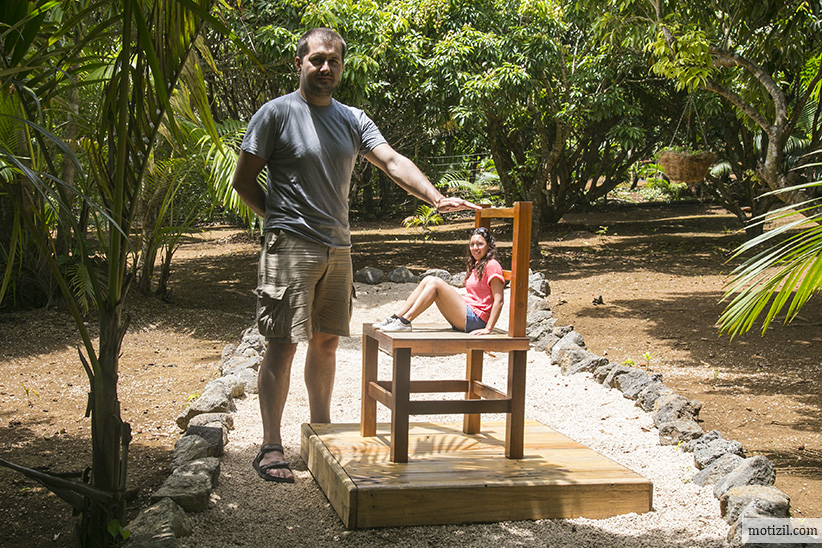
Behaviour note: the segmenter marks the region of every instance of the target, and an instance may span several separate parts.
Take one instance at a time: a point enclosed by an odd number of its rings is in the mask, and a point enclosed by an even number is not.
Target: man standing
[[[361,110],[341,104],[331,98],[343,72],[346,44],[342,37],[330,29],[318,28],[306,32],[298,41],[295,65],[299,73],[299,90],[263,104],[250,121],[231,184],[251,210],[265,218],[257,293],[258,327],[269,343],[259,371],[258,383],[263,432],[262,446],[252,465],[264,480],[293,483],[294,477],[284,457],[279,428],[289,389],[291,366],[299,342],[308,341],[305,371],[311,422],[330,423],[330,405],[336,367],[336,350],[340,336],[349,336],[353,285],[348,218],[348,192],[355,161],[359,154],[386,173],[400,187],[444,212],[480,208],[459,198],[443,196],[408,158],[396,152],[384,139],[374,123]],[[263,190],[256,181],[263,168],[267,166],[267,191]]]

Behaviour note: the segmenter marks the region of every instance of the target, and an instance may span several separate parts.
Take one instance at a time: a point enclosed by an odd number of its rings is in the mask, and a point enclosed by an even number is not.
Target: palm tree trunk
[[[92,441],[92,468],[91,485],[115,495],[115,505],[107,506],[90,501],[79,526],[77,541],[80,546],[97,548],[114,546],[123,540],[109,533],[111,521],[117,519],[119,524],[123,524],[125,515],[125,497],[128,445],[131,439],[130,425],[121,420],[117,387],[118,381],[119,355],[123,337],[127,328],[127,321],[123,320],[122,304],[100,311],[100,329],[99,372],[91,378],[92,393],[90,397]]]

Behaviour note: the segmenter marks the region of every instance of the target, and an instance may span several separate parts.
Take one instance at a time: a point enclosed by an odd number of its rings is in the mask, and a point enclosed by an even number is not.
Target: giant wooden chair
[[[531,202],[517,202],[512,208],[485,208],[475,213],[475,226],[490,228],[490,220],[496,218],[513,218],[513,244],[511,269],[504,272],[506,280],[510,280],[509,327],[507,333],[497,328],[490,335],[478,336],[456,332],[448,326],[415,324],[412,332],[383,333],[369,324],[363,324],[363,358],[361,435],[366,437],[376,436],[377,402],[391,409],[390,458],[391,462],[408,462],[409,415],[426,414],[464,414],[463,431],[467,434],[479,433],[482,413],[506,413],[505,456],[512,459],[523,459],[526,368],[529,341],[525,334],[528,290],[531,219]],[[411,380],[411,355],[441,356],[467,354],[467,372],[465,380]],[[502,392],[482,382],[483,352],[508,352],[507,392]],[[378,380],[378,355],[379,349],[393,356],[393,375],[391,380]],[[466,394],[463,400],[410,400],[411,393],[435,393],[462,392]]]

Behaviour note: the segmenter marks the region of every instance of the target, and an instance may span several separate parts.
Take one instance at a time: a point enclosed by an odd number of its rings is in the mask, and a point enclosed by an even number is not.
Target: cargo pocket
[[[256,288],[254,292],[257,296],[257,323],[260,334],[268,338],[283,338],[286,334],[286,327],[289,320],[288,315],[289,308],[287,295],[288,291],[288,286],[277,286],[269,284],[265,284]]]

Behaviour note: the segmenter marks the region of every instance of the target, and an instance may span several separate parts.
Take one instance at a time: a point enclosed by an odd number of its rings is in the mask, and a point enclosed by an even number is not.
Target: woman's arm
[[[502,279],[494,277],[490,282],[490,286],[493,298],[492,308],[491,306],[490,316],[485,328],[479,329],[471,332],[472,335],[485,335],[490,334],[499,318],[501,312],[504,299],[503,298],[504,283]]]

